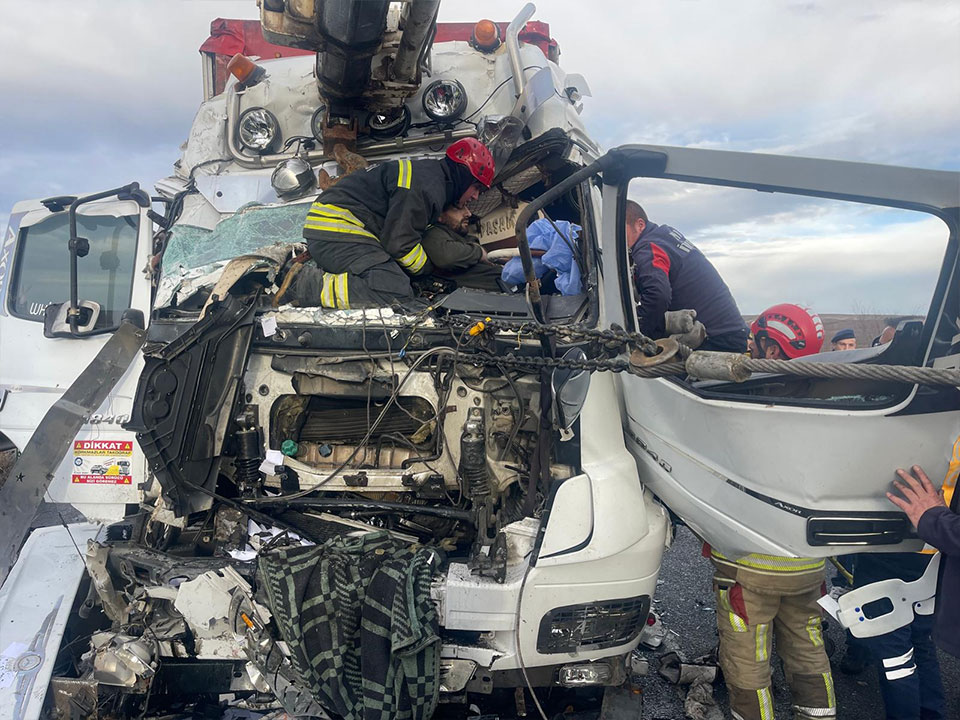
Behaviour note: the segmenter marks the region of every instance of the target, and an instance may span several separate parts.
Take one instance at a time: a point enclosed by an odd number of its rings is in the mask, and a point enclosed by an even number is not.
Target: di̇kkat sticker
[[[74,463],[72,482],[82,484],[110,484],[123,485],[132,483],[131,466],[133,441],[76,440],[73,447]]]

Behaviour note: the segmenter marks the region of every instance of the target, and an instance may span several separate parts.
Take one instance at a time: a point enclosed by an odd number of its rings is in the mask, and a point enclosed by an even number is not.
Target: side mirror
[[[586,370],[566,368],[556,368],[553,373],[551,382],[553,398],[553,406],[557,425],[564,431],[569,431],[578,417],[582,410],[590,383],[590,374]],[[563,355],[563,359],[585,361],[587,357],[583,350],[579,348],[571,348]]]
[[[97,322],[100,316],[101,310],[100,304],[94,301],[80,300],[78,304],[79,315],[76,332],[72,332],[68,316],[70,306],[69,302],[48,305],[44,312],[44,336],[48,338],[67,337],[78,337],[94,334]]]

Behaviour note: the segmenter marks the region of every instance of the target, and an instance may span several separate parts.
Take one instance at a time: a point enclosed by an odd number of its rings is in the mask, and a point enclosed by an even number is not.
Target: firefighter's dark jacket
[[[428,257],[436,269],[451,272],[464,271],[470,269],[480,261],[482,256],[482,249],[478,240],[471,236],[462,235],[444,225],[438,224],[429,227],[423,237],[422,244]]]
[[[669,310],[692,309],[697,310],[697,318],[705,327],[707,334],[714,337],[744,330],[746,325],[731,293],[719,274],[706,257],[678,231],[672,227],[648,222],[643,233],[630,250],[634,268],[634,278],[640,298],[638,317],[641,331],[656,339],[665,336],[664,313]]]
[[[444,206],[459,199],[466,188],[456,166],[444,159],[402,160],[389,161],[345,176],[336,184],[320,194],[311,207],[304,226],[303,235],[307,241],[361,243],[381,248],[412,276],[430,272],[429,262],[420,243],[421,237],[428,225],[436,220]],[[371,252],[371,265],[381,261],[382,253]],[[356,254],[355,245],[350,254]],[[354,266],[354,273],[361,269]]]

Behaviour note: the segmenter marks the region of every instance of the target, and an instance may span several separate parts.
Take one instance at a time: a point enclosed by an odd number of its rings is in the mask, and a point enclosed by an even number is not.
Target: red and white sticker
[[[133,441],[75,440],[73,448],[74,464],[72,482],[80,484],[108,484],[123,485],[132,483],[131,467],[133,446]]]

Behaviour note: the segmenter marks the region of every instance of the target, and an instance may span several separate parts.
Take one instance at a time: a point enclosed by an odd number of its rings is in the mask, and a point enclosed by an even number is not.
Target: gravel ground
[[[711,651],[717,640],[714,600],[711,588],[711,563],[701,556],[701,544],[687,528],[679,528],[672,548],[665,555],[654,605],[671,637],[687,658],[695,658]],[[878,720],[884,716],[875,669],[869,668],[860,676],[847,676],[839,671],[838,665],[843,655],[844,641],[843,634],[837,623],[831,622],[827,633],[838,648],[832,659],[839,720]],[[663,680],[657,673],[658,657],[664,649],[642,651],[650,664],[650,671],[644,680],[645,720],[671,720],[684,717],[683,706],[684,692]],[[960,718],[960,660],[941,653],[940,657],[942,677],[947,700],[947,717]],[[777,717],[791,718],[789,693],[779,664],[774,662],[775,672],[773,686]],[[721,682],[717,682],[714,695],[721,705],[726,710],[726,690]]]

